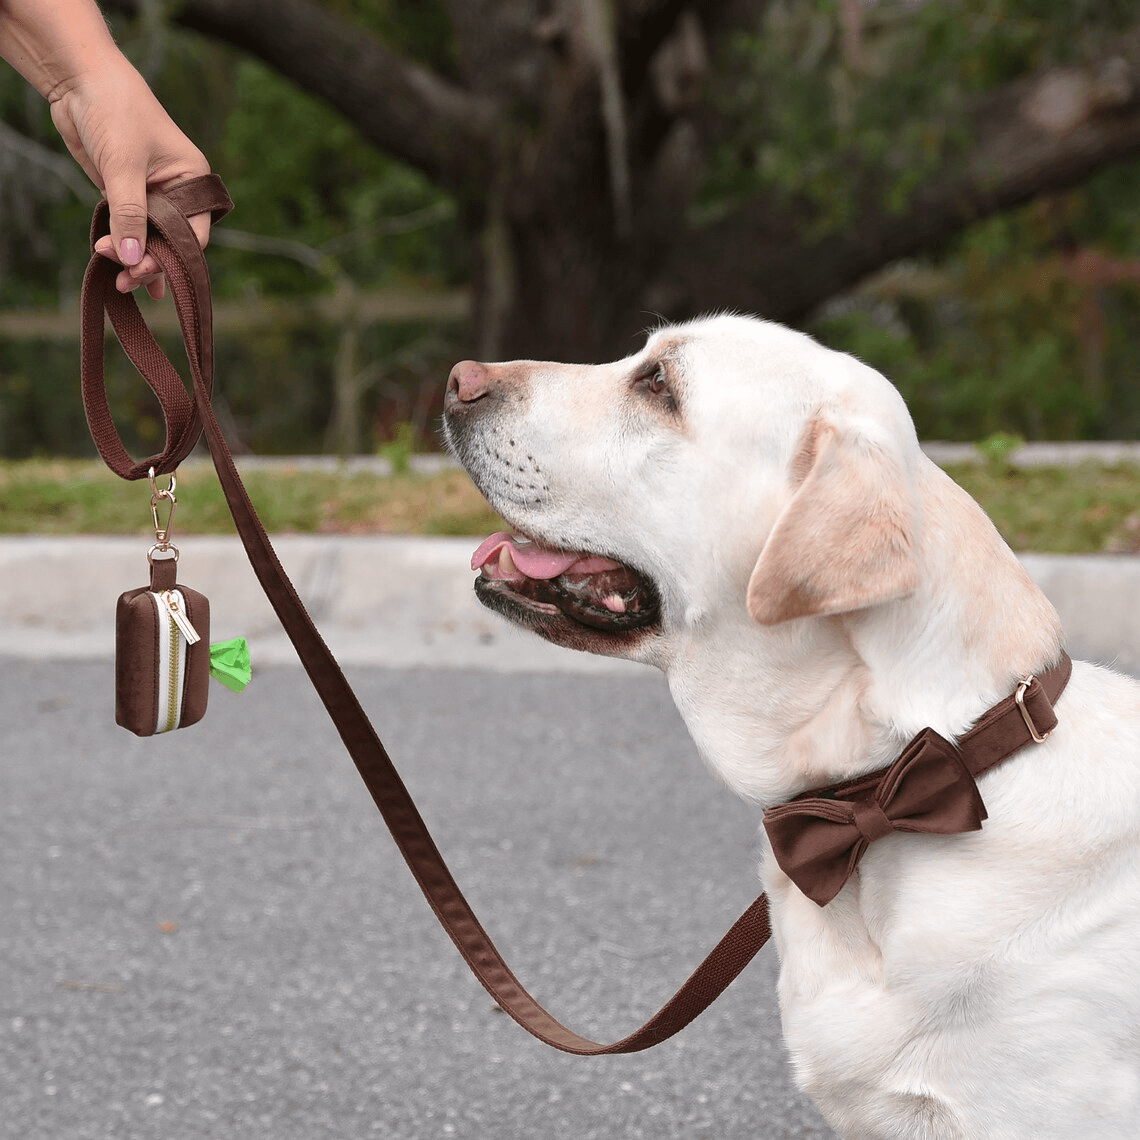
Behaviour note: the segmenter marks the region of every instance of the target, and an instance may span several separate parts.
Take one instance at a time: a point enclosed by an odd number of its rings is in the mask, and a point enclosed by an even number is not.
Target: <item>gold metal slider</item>
[[[193,645],[200,641],[200,636],[190,622],[188,616],[179,605],[178,598],[171,590],[160,592],[157,596],[171,619],[182,632],[188,644]]]

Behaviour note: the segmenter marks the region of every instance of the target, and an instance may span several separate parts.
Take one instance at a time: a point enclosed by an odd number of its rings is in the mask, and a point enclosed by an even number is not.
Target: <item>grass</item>
[[[344,474],[295,470],[256,470],[243,474],[243,481],[268,531],[277,533],[475,535],[505,528],[501,519],[491,510],[465,474],[457,470],[428,475],[407,472],[385,476],[366,473]],[[31,460],[0,462],[0,534],[153,534],[148,481],[124,482],[96,461]],[[172,534],[233,534],[235,530],[215,473],[208,465],[197,464],[181,469],[177,489],[177,510]]]
[[[387,476],[275,469],[250,471],[243,478],[269,532],[277,533],[482,535],[505,527],[460,470],[430,475],[407,472]],[[980,502],[1014,550],[1050,553],[1140,552],[1140,466],[1083,464],[1068,468],[1015,468],[995,460],[986,464],[947,467],[948,473]],[[125,483],[94,461],[66,460],[0,461],[0,534],[147,534],[153,531],[147,482]],[[178,510],[173,533],[233,533],[233,526],[214,472],[207,465],[186,466],[178,485]]]
[[[988,464],[947,466],[947,473],[980,503],[1014,551],[1049,553],[1137,553],[1140,549],[1140,466],[1133,464],[1105,465],[1085,462],[1071,467],[1017,469],[996,461]]]

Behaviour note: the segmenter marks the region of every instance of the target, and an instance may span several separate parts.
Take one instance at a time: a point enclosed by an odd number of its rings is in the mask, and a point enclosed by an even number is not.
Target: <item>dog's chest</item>
[[[868,1140],[880,1136],[936,1136],[943,1140],[972,1137],[968,1123],[942,1089],[953,1087],[963,1039],[976,1011],[985,1007],[992,980],[985,973],[934,968],[935,953],[920,967],[910,968],[885,953],[854,907],[841,905],[823,912],[808,902],[812,910],[786,923],[778,918],[781,965],[779,992],[784,1033],[800,1086],[813,1097],[840,1134]]]
[[[805,899],[780,873],[764,875],[773,905],[773,926],[781,961],[779,992],[784,1033],[799,1085],[816,1101],[840,1136],[871,1140],[881,1137],[936,1138],[940,1140],[1067,1140],[1075,1136],[1132,1137],[1140,1101],[1140,1030],[1122,1016],[1140,988],[1140,970],[1134,955],[1135,914],[1120,899],[1135,897],[1136,866],[1101,865],[1105,897],[1085,886],[1080,907],[1062,906],[1063,915],[1027,921],[1025,908],[991,900],[979,878],[957,905],[947,877],[912,872],[922,857],[911,851],[911,875],[899,864],[891,873],[899,888],[876,898],[859,877],[825,909]],[[918,878],[927,885],[921,906],[911,897]],[[1115,880],[1122,869],[1127,891]],[[1053,883],[1055,902],[1064,893]]]

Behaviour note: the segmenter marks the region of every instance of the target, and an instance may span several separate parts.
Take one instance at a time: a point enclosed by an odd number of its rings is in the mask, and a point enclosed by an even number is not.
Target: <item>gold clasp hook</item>
[[[170,473],[168,486],[164,488],[158,486],[154,469],[152,466],[149,470],[149,479],[152,493],[151,498],[151,508],[155,534],[155,550],[164,551],[171,550],[170,537],[177,501],[175,493],[177,482],[175,473]],[[165,526],[159,520],[159,503],[164,501],[169,503],[169,512],[166,517]]]

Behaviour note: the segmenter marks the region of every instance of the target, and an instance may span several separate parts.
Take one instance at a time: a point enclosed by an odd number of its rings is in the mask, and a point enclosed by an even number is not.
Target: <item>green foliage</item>
[[[395,434],[393,440],[378,447],[377,454],[388,461],[394,474],[405,474],[408,470],[416,439],[416,426],[408,421],[402,421],[395,426]]]
[[[89,437],[80,399],[77,366],[77,344],[30,341],[0,342],[0,455],[14,458],[32,455],[90,455],[95,453]]]
[[[1032,439],[1126,439],[1140,436],[1140,387],[1136,383],[1136,344],[1140,338],[1140,264],[1137,229],[1140,221],[1140,163],[1103,172],[1081,188],[975,225],[937,257],[913,264],[911,275],[900,273],[824,309],[811,328],[826,344],[851,352],[883,371],[906,397],[922,439],[972,440],[1005,430]]]
[[[909,267],[924,284],[913,289],[899,272],[892,287],[870,288],[829,304],[810,326],[827,343],[854,353],[885,372],[903,390],[923,438],[970,440],[1005,430],[1033,438],[1130,438],[1140,433],[1140,387],[1135,384],[1135,349],[1140,327],[1140,162],[1103,171],[1080,189],[981,223]],[[705,174],[703,208],[717,214],[744,197],[781,195],[815,206],[815,237],[855,226],[866,205],[902,209],[912,188],[947,162],[967,139],[967,107],[990,87],[1042,67],[1111,56],[1114,35],[1137,20],[1136,4],[1120,0],[972,0],[919,4],[888,0],[862,8],[860,35],[845,34],[838,0],[772,0],[756,33],[736,38],[733,66],[723,70],[714,96],[729,125]],[[881,200],[870,204],[853,193],[859,168],[879,171]]]
[[[375,151],[349,123],[321,102],[297,90],[257,61],[243,58],[235,69],[233,102],[214,163],[225,175],[228,187],[238,206],[228,224],[261,235],[298,241],[317,250],[335,249],[339,267],[361,285],[379,286],[401,279],[462,280],[465,267],[455,259],[454,221],[392,234],[384,223],[446,202],[446,198],[419,174]],[[308,293],[328,287],[313,271],[285,257],[224,249],[214,251],[217,285],[220,295]]]
[[[375,34],[392,48],[450,78],[458,78],[458,70],[453,33],[443,0],[324,0],[325,7],[356,20],[362,27]]]
[[[816,208],[818,234],[855,225],[862,205],[855,193],[855,169],[868,168],[881,172],[883,205],[901,211],[915,186],[939,168],[967,139],[969,101],[988,89],[1042,66],[1102,57],[1120,29],[1136,21],[1136,8],[1129,0],[951,0],[916,4],[909,0],[881,0],[875,5],[859,5],[861,27],[845,30],[840,0],[771,0],[756,31],[737,35],[732,46],[732,56],[714,83],[714,102],[726,125],[705,174],[702,206],[714,214],[731,202],[771,193],[809,200]]]
[[[1023,437],[1000,431],[992,434],[983,440],[978,441],[975,445],[979,453],[987,463],[1001,470],[1006,470],[1011,466],[1010,460],[1014,453],[1024,445],[1025,441]]]
[[[77,292],[87,258],[87,228],[98,193],[76,165],[67,181],[52,167],[30,159],[24,154],[10,153],[0,144],[0,287],[0,307],[51,306]],[[73,164],[51,122],[47,104],[12,70],[0,61],[0,117],[49,159],[55,155],[63,166]],[[87,196],[80,201],[75,189],[82,189]]]

